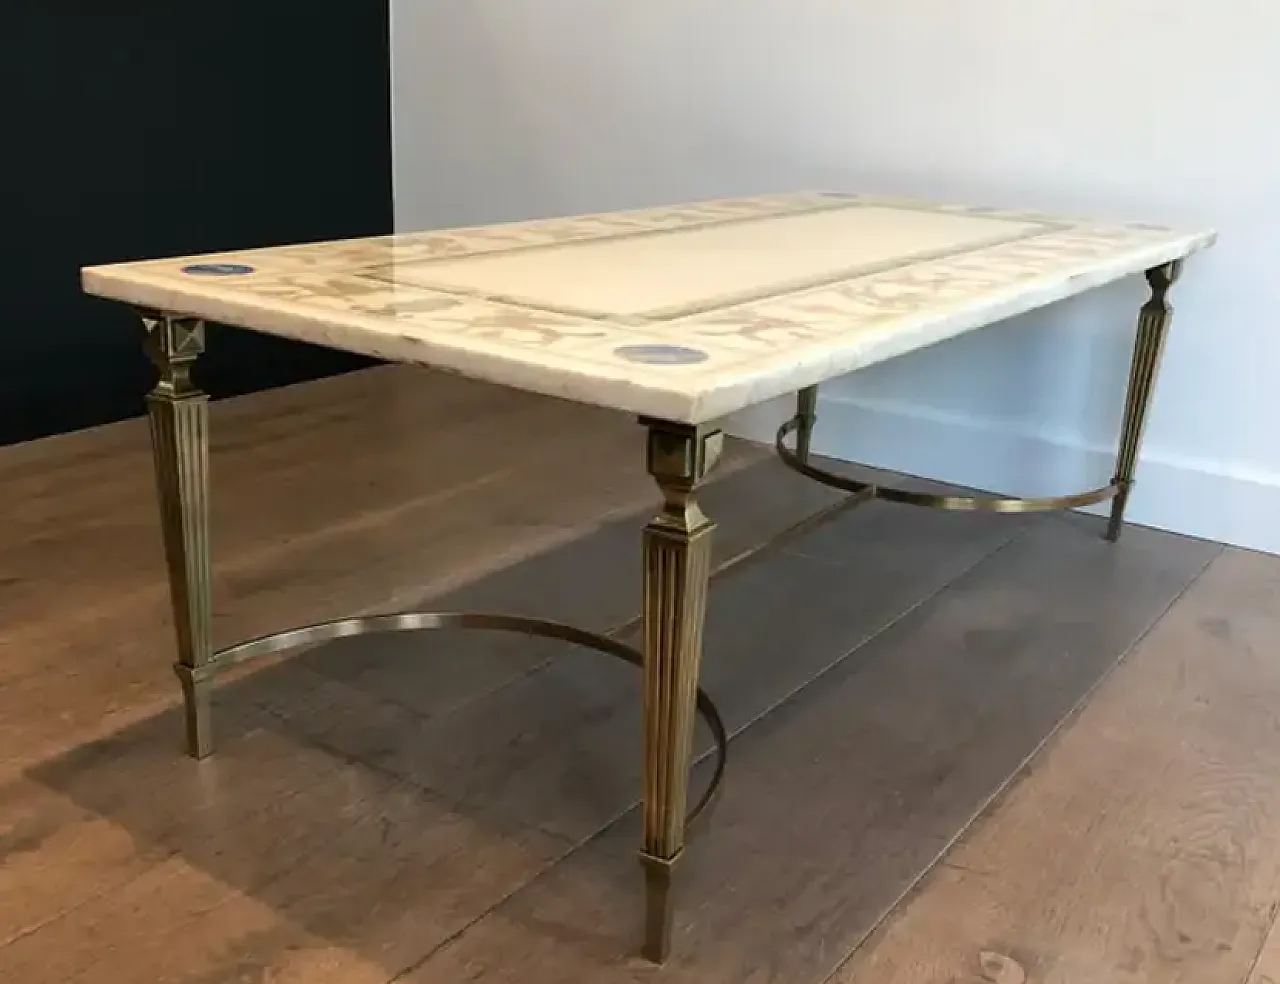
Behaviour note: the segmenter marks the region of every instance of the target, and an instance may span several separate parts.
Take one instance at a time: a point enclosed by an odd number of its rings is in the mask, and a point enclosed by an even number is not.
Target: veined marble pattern
[[[148,308],[224,322],[391,359],[442,367],[499,383],[675,420],[702,421],[906,352],[1193,252],[1213,242],[1212,232],[1180,232],[1144,223],[1102,224],[1047,215],[814,192],[695,203],[680,206],[86,268],[86,291]]]

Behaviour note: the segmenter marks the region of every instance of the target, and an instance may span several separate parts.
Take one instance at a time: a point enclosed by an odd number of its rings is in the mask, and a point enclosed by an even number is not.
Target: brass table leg
[[[723,432],[708,427],[647,420],[647,466],[663,495],[663,510],[645,528],[643,540],[644,586],[643,664],[644,754],[643,841],[641,856],[646,875],[646,921],[643,954],[655,963],[665,961],[670,949],[673,921],[672,874],[685,842],[686,805],[713,526],[696,502],[696,489],[715,463],[723,447]]]
[[[159,371],[159,380],[147,399],[178,655],[175,667],[184,691],[187,753],[201,759],[213,751],[210,698],[213,684],[213,670],[208,459],[208,398],[191,380],[191,367],[204,348],[204,323],[200,320],[144,313],[147,352]]]
[[[795,455],[803,463],[809,460],[812,436],[816,421],[818,386],[812,386],[798,391],[797,398],[796,421],[797,419]]]
[[[1106,537],[1113,542],[1119,538],[1131,489],[1168,329],[1172,319],[1172,307],[1168,300],[1168,293],[1181,274],[1182,260],[1150,269],[1146,274],[1152,295],[1141,311],[1132,361],[1115,475],[1112,483],[1119,488],[1113,502]]]

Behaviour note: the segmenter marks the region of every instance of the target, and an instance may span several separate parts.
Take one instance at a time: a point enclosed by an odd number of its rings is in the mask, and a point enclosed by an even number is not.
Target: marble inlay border
[[[744,304],[774,299],[798,292],[829,286],[900,268],[1023,241],[1073,228],[1070,223],[1011,217],[975,211],[971,215],[954,208],[899,204],[868,199],[856,199],[812,206],[784,213],[723,217],[679,227],[626,230],[564,241],[514,245],[500,250],[479,250],[352,270],[347,274],[394,286],[409,285],[456,297],[495,302],[531,311],[637,327],[723,311]],[[488,257],[535,250],[565,250],[597,243],[685,233],[711,227],[773,221],[779,218],[871,207],[1033,225],[1035,229],[984,238],[957,246],[921,251],[880,261],[864,263],[830,273],[776,283],[688,303],[624,315],[614,312],[551,304],[546,301],[443,284],[414,276],[416,269],[477,256]]]

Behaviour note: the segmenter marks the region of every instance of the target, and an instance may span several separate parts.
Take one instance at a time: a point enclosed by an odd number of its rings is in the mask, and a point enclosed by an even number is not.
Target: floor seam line
[[[1280,902],[1272,902],[1268,907],[1269,914],[1264,932],[1261,935],[1257,950],[1240,980],[1240,984],[1248,984],[1252,981],[1266,951],[1272,932],[1276,929],[1278,916],[1280,918]]]
[[[150,873],[154,868],[168,863],[181,853],[176,849],[172,849],[166,854],[156,859],[152,864],[112,885],[90,895],[35,925],[25,928],[0,943],[0,952],[7,947],[41,931],[77,911],[81,908],[110,894],[125,889]]]

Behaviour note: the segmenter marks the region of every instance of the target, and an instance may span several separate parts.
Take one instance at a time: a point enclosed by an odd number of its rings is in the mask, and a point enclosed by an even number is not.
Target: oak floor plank
[[[0,947],[37,929],[67,910],[70,906],[121,887],[162,858],[162,852],[139,851],[133,835],[123,827],[28,779],[15,779],[0,788],[0,880]]]
[[[673,961],[659,972],[634,959],[640,900],[634,812],[510,898],[404,978],[404,982],[507,981],[820,981],[834,969],[1080,699],[1202,570],[1221,548],[1145,530],[1131,530],[1118,548],[1101,542],[1097,522],[1073,519],[1041,522],[862,647],[749,730],[733,746],[731,777],[711,835],[690,852]]]
[[[996,970],[1040,984],[1104,981],[1120,984],[1240,984],[1253,969],[1255,981],[1274,974],[1273,953],[1266,951],[1253,967],[1280,901],[1280,666],[1275,656],[1280,630],[1280,559],[1233,550],[1223,555],[1139,647],[1024,778],[954,852],[911,902],[832,978],[833,984],[924,984],[997,980]]]
[[[278,738],[251,709],[228,709],[223,752],[213,760],[196,764],[178,754],[171,736],[180,725],[177,712],[167,712],[45,763],[1,786],[0,897],[13,907],[0,905],[0,940],[17,937],[126,882],[157,862],[178,854],[197,857],[224,849],[228,838],[239,837],[238,826],[260,812],[291,800],[301,790],[326,780],[334,763]]]
[[[565,851],[563,842],[477,813],[459,814],[426,793],[258,725],[232,735],[215,758],[198,765],[163,752],[162,728],[176,725],[171,713],[33,770],[29,778],[97,819],[68,829],[51,815],[49,835],[29,837],[32,855],[43,856],[48,871],[67,858],[64,841],[126,831],[135,855],[111,867],[120,845],[106,842],[86,851],[102,883],[89,893],[93,871],[80,871],[81,899],[0,947],[0,980],[30,982],[77,980],[237,980],[256,964],[270,967],[284,953],[319,979],[346,982],[349,966],[378,967],[384,981],[428,947],[449,937]],[[6,864],[0,867],[0,889],[54,891],[40,881],[41,867]],[[318,967],[330,964],[334,976],[321,976]]]

